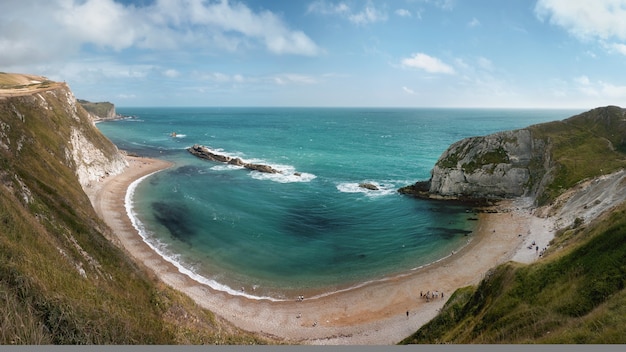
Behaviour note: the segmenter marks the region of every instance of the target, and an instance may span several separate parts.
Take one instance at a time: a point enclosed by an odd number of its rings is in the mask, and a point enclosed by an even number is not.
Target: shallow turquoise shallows
[[[451,143],[466,137],[525,127],[532,124],[566,118],[579,112],[568,110],[303,108],[119,108],[118,113],[133,117],[123,120],[98,123],[99,129],[121,149],[142,155],[174,161],[174,167],[151,176],[136,185],[129,203],[130,213],[148,242],[183,271],[218,289],[257,298],[288,299],[305,292],[309,295],[323,295],[404,273],[442,258],[466,244],[475,224],[465,206],[415,199],[396,193],[397,188],[430,178],[430,171],[440,155]],[[220,153],[241,158],[246,162],[267,164],[283,172],[279,174],[265,174],[234,166],[199,159],[188,153],[186,148],[195,144],[204,145]],[[376,191],[359,187],[359,183],[370,183],[380,188]]]

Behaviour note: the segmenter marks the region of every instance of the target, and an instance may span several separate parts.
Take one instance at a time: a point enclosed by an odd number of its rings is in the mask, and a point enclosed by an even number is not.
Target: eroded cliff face
[[[16,94],[0,96],[0,148],[17,158],[30,156],[34,153],[63,161],[65,165],[74,171],[83,189],[107,175],[120,173],[127,165],[125,158],[114,145],[97,131],[89,115],[80,105],[67,85],[55,82],[41,88],[34,89]]]
[[[451,145],[441,156],[431,172],[432,176],[428,185],[428,193],[435,198],[507,198],[527,195],[535,190],[536,180],[542,178],[545,173],[543,167],[546,157],[546,144],[543,140],[534,138],[529,128],[519,130],[502,132],[482,137],[475,137],[464,139]]]

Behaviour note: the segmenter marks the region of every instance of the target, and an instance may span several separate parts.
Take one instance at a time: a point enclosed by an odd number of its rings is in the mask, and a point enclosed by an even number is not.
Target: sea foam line
[[[133,201],[132,200],[136,189],[139,184],[148,177],[161,171],[162,170],[158,170],[142,177],[132,182],[128,188],[125,197],[125,207],[127,214],[133,226],[145,243],[154,251],[166,261],[170,263],[176,267],[180,273],[200,283],[208,286],[217,291],[222,291],[234,296],[242,296],[250,299],[259,300],[267,300],[275,302],[286,301],[285,299],[279,299],[267,296],[254,296],[238,290],[235,290],[228,286],[207,278],[192,271],[187,268],[172,255],[168,255],[160,246],[154,244],[148,237],[147,231],[143,223],[139,220],[134,211]]]
[[[224,292],[230,295],[237,296],[241,296],[255,300],[268,300],[274,302],[283,302],[292,300],[290,299],[281,299],[269,296],[255,296],[239,290],[236,290],[228,286],[198,274],[187,268],[172,255],[168,255],[165,251],[152,243],[149,239],[145,227],[133,211],[133,204],[132,200],[136,187],[146,178],[161,171],[162,170],[158,170],[142,177],[131,183],[128,188],[125,197],[125,208],[128,216],[133,226],[145,243],[154,251],[165,260],[175,266],[181,274],[185,275],[195,281],[208,286],[214,290]],[[388,281],[408,276],[418,270],[438,263],[450,257],[455,253],[461,250],[471,242],[470,238],[463,246],[450,254],[437,260],[413,268],[406,272],[394,275],[362,282],[342,289],[326,292],[307,298],[308,300],[319,299],[361,288],[371,284]]]

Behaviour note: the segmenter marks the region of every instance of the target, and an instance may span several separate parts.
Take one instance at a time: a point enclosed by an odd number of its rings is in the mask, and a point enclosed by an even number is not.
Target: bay
[[[132,216],[139,221],[144,236],[163,254],[216,288],[251,297],[269,297],[282,300],[306,291],[308,295],[326,294],[405,273],[443,258],[467,243],[475,224],[464,205],[413,199],[396,193],[397,188],[430,178],[430,171],[441,154],[450,144],[465,137],[482,135],[565,118],[579,112],[570,110],[323,108],[208,108],[118,108],[118,112],[132,118],[99,123],[98,128],[120,148],[131,153],[174,161],[174,167],[149,177],[134,189]],[[271,175],[199,159],[188,153],[186,148],[195,144],[204,145],[218,152],[250,162],[267,164],[283,172]],[[379,190],[359,188],[360,183],[373,183]]]

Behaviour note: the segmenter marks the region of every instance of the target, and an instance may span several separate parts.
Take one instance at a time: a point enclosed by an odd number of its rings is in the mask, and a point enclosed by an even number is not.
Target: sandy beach
[[[528,263],[538,259],[540,252],[554,236],[554,223],[551,218],[535,216],[529,199],[501,202],[492,213],[480,213],[476,231],[468,237],[468,244],[461,250],[438,262],[406,274],[321,298],[276,302],[229,295],[192,280],[152,250],[142,239],[127,216],[124,201],[128,187],[135,180],[150,173],[170,167],[171,163],[162,160],[128,157],[129,166],[122,174],[105,178],[86,190],[97,213],[112,229],[122,247],[133,257],[151,270],[167,284],[187,294],[202,306],[245,330],[278,338],[290,343],[343,345],[348,344],[383,345],[397,343],[434,317],[450,295],[458,288],[478,283],[489,269],[501,263],[511,260]],[[428,291],[444,293],[437,298],[427,301],[419,295]]]

